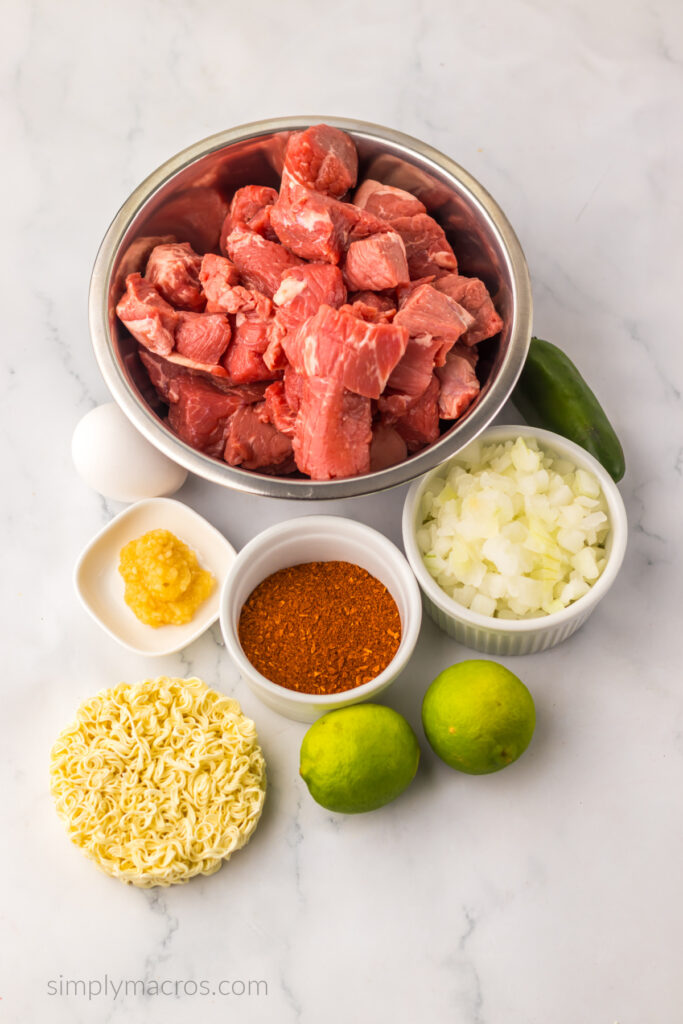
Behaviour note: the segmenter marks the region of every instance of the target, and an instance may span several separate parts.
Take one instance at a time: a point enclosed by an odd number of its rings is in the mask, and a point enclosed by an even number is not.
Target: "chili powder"
[[[238,633],[245,655],[255,668],[268,679],[286,688],[306,693],[333,694],[354,688],[372,680],[384,670],[397,652],[401,637],[401,622],[396,602],[383,584],[363,568],[345,561],[307,562],[280,570],[262,581],[252,592],[241,610]]]

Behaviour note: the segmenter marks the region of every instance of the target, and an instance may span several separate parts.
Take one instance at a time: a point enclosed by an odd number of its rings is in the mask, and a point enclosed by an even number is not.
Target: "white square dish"
[[[151,656],[169,655],[187,647],[218,619],[221,588],[236,554],[235,549],[219,531],[190,507],[176,500],[165,498],[152,498],[135,503],[113,519],[90,541],[78,559],[74,573],[74,583],[83,606],[101,628],[123,646],[136,653]],[[180,626],[168,625],[155,628],[140,622],[124,601],[124,582],[118,570],[120,552],[126,543],[153,529],[168,529],[195,552],[202,567],[210,571],[216,580],[212,594],[200,605],[192,621]]]

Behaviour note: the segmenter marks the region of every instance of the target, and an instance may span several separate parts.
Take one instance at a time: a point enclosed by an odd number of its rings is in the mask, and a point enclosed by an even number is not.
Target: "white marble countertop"
[[[681,1021],[683,712],[678,636],[681,606],[680,524],[683,501],[683,366],[674,298],[681,281],[682,21],[676,0],[549,3],[467,0],[457,5],[399,0],[333,5],[295,0],[247,5],[185,0],[62,5],[34,0],[3,15],[3,389],[3,630],[9,659],[3,680],[0,1020],[11,1022],[266,1021],[314,1023],[359,1020],[469,1024],[677,1024]],[[536,736],[526,755],[502,774],[462,777],[437,761],[425,742],[419,777],[401,800],[373,814],[342,818],[317,807],[296,774],[303,727],[260,706],[226,658],[217,628],[182,654],[153,662],[126,652],[101,632],[79,606],[70,580],[76,555],[118,508],[86,489],[70,465],[70,435],[81,415],[109,397],[90,348],[85,306],[90,268],[104,229],[127,193],[166,157],[205,135],[241,122],[308,110],[381,122],[427,140],[466,166],[505,208],[528,256],[535,297],[535,332],[565,347],[594,385],[624,442],[629,469],[621,487],[632,526],[627,560],[615,587],[585,627],[559,649],[506,663],[530,686],[539,712]],[[138,892],[102,875],[70,845],[52,808],[46,770],[51,743],[84,697],[105,686],[158,673],[197,675],[238,698],[256,722],[268,762],[270,787],[264,818],[250,845],[216,876],[171,890]],[[302,512],[301,506],[239,496],[192,478],[178,496],[212,520],[238,548],[267,523]],[[419,729],[419,705],[426,686],[441,668],[470,655],[427,621],[412,665],[385,697]],[[359,518],[398,539],[403,490],[317,508]],[[193,983],[222,981],[267,982],[251,995],[192,995]],[[119,988],[125,979],[179,983],[178,995],[145,995]],[[89,998],[64,989],[73,980],[92,981]]]

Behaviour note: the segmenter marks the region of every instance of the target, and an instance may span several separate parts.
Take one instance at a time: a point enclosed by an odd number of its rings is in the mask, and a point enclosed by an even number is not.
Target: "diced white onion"
[[[485,445],[476,440],[450,462],[445,476],[434,479],[421,501],[422,521],[416,536],[426,567],[438,584],[454,601],[482,615],[507,619],[528,618],[555,613],[585,595],[604,569],[606,562],[605,545],[609,530],[607,507],[597,479],[590,473],[539,449],[534,439]]]

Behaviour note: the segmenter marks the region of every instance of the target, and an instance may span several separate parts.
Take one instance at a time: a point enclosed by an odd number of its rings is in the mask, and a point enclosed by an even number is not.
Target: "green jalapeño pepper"
[[[598,400],[567,355],[553,344],[533,336],[525,365],[512,396],[512,401],[529,424],[554,431],[581,446],[596,458],[617,482],[623,477],[625,470],[624,452],[616,434]]]

